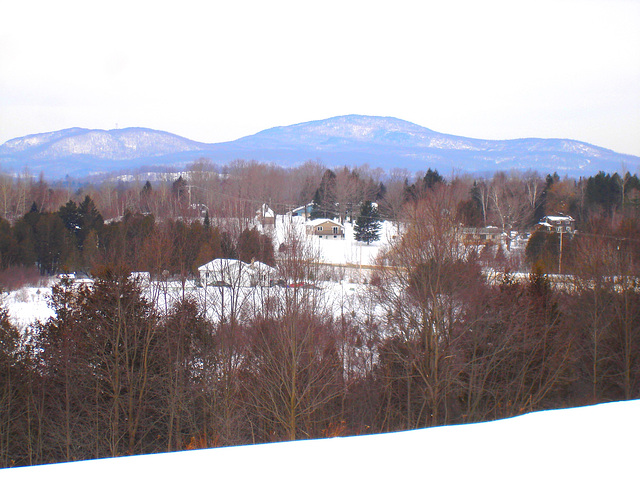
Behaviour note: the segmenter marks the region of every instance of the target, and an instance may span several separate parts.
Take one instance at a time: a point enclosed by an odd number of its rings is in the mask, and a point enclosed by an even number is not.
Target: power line
[[[599,238],[603,238],[610,239],[622,242],[622,241],[626,241],[640,243],[640,239],[622,237],[618,237],[610,235],[590,233],[578,231],[574,234],[577,236],[587,236]]]

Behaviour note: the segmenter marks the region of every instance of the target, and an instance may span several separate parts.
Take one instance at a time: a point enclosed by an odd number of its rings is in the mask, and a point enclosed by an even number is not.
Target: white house
[[[273,210],[266,204],[262,204],[262,205],[256,212],[256,218],[263,226],[268,225],[275,225],[275,215]]]
[[[542,227],[551,232],[562,233],[575,233],[575,220],[571,216],[563,215],[550,215],[542,218],[538,224],[538,226]]]
[[[271,281],[277,279],[277,270],[259,261],[255,261],[249,264],[236,259],[215,259],[198,268],[200,278],[202,285],[209,285],[239,287],[269,286]]]

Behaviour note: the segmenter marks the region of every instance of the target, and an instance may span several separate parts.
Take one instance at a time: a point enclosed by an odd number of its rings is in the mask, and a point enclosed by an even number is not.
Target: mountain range
[[[600,171],[612,172],[624,169],[635,173],[640,167],[640,157],[623,154],[575,140],[530,138],[510,140],[483,140],[445,134],[396,118],[354,115],[348,115],[269,129],[234,141],[214,144],[198,142],[169,133],[145,128],[130,128],[110,130],[96,130],[76,128],[26,136],[10,140],[0,146],[0,169],[5,172],[21,173],[26,167],[31,174],[44,173],[46,179],[60,179],[66,176],[76,177],[127,170],[134,171],[144,167],[181,167],[200,158],[206,158],[219,163],[240,159],[270,162],[285,166],[300,164],[308,160],[318,160],[328,166],[367,164],[385,169],[404,168],[413,171],[436,169],[446,175],[450,173],[489,173],[499,170],[536,170],[542,174],[554,172],[575,177],[592,175]]]

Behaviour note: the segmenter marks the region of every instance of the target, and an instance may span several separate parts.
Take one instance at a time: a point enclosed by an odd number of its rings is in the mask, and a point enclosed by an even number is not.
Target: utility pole
[[[559,255],[559,267],[558,272],[559,276],[561,274],[562,264],[562,259],[563,239],[563,233],[562,228],[561,226],[560,235]]]

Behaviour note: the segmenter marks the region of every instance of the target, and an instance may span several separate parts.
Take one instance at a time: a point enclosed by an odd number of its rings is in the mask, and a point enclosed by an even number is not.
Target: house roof
[[[462,232],[468,234],[495,234],[502,233],[502,230],[497,227],[490,226],[486,227],[463,227]]]
[[[266,204],[262,204],[262,205],[256,212],[257,215],[261,215],[263,217],[274,217],[275,215],[273,210]]]
[[[542,219],[545,220],[545,218],[547,222],[553,222],[570,221],[574,221],[574,219],[570,216],[546,216]]]
[[[294,213],[300,211],[302,211],[310,207],[313,207],[313,203],[312,202],[305,205],[295,208],[290,212]]]
[[[269,266],[269,265],[259,261],[254,261],[250,264],[247,266],[255,271],[267,272],[277,270],[273,267]]]
[[[213,270],[218,270],[224,268],[232,268],[249,267],[249,264],[236,259],[222,258],[218,258],[209,262],[198,267],[198,271]]]
[[[308,226],[314,227],[328,222],[331,223],[336,226],[343,227],[341,224],[333,220],[325,218],[319,218],[317,219],[308,221],[306,224]]]
[[[260,261],[254,261],[249,264],[240,260],[225,258],[217,258],[197,268],[200,271],[219,271],[223,269],[233,270],[234,269],[246,271],[263,272],[274,271],[274,268]]]

